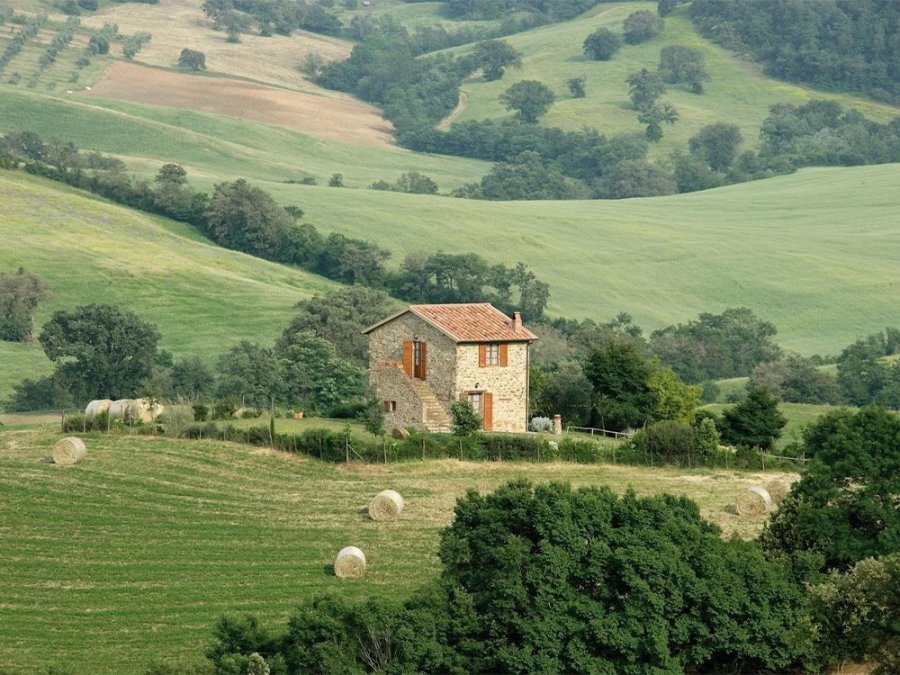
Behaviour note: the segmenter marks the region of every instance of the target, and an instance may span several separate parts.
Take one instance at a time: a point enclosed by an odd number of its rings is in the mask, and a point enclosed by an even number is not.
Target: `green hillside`
[[[741,518],[724,510],[746,487],[768,478],[757,474],[565,464],[541,465],[444,461],[343,467],[231,444],[118,436],[87,436],[88,457],[76,467],[64,468],[45,462],[58,435],[49,427],[0,429],[0,503],[15,508],[0,508],[0,572],[4,581],[0,617],[0,664],[32,673],[53,666],[72,673],[145,673],[151,659],[196,661],[211,642],[214,624],[222,614],[257,613],[266,625],[281,626],[299,601],[327,591],[351,598],[403,597],[438,574],[436,551],[440,529],[450,523],[455,499],[471,487],[487,491],[515,477],[609,486],[619,492],[632,484],[639,494],[674,493],[696,498],[702,514],[730,532],[752,537],[762,527],[764,516]],[[403,493],[408,505],[399,521],[375,523],[361,513],[373,495],[388,486]],[[329,570],[337,551],[349,543],[362,547],[370,567],[363,580],[338,580]]]
[[[23,265],[47,279],[51,298],[39,307],[38,326],[55,310],[91,303],[114,303],[137,313],[160,326],[163,347],[178,355],[198,355],[212,360],[243,338],[269,343],[288,325],[294,303],[332,285],[319,277],[217,247],[199,238],[191,228],[116,206],[23,174],[0,171],[0,269],[11,270]],[[51,366],[37,343],[25,346],[0,341],[0,400],[5,399],[13,383],[50,372]]]
[[[702,95],[691,94],[684,85],[670,85],[663,99],[672,103],[679,112],[680,121],[664,128],[664,139],[650,150],[657,156],[664,156],[677,147],[685,150],[688,139],[705,125],[722,121],[738,124],[747,146],[756,146],[760,125],[772,104],[784,102],[802,104],[813,98],[831,99],[855,108],[877,121],[884,122],[900,115],[900,109],[849,95],[825,93],[762,76],[759,67],[704,39],[695,32],[683,6],[666,18],[663,33],[640,45],[626,45],[608,62],[590,60],[582,54],[583,40],[598,27],[605,27],[621,34],[623,19],[636,10],[656,10],[656,2],[600,4],[586,16],[503,38],[522,53],[522,69],[509,69],[501,80],[486,83],[480,75],[462,86],[468,97],[466,108],[457,119],[461,121],[512,116],[498,99],[501,93],[519,80],[540,80],[555,92],[558,101],[541,120],[542,125],[575,130],[588,126],[610,135],[643,131],[628,96],[627,76],[643,68],[656,72],[661,48],[670,45],[683,45],[699,49],[704,55],[710,78]],[[586,98],[571,98],[565,83],[568,78],[586,76]],[[459,47],[449,51],[463,54],[469,47]]]
[[[779,327],[778,343],[802,353],[835,353],[854,340],[893,323],[900,307],[897,284],[900,265],[900,233],[898,229],[900,165],[809,170],[792,175],[704,192],[658,198],[612,201],[538,202],[485,202],[348,190],[339,202],[325,188],[305,191],[302,203],[312,221],[323,227],[372,238],[395,251],[397,259],[414,250],[477,251],[493,262],[524,261],[551,285],[551,313],[607,320],[622,310],[630,313],[647,330],[690,319],[704,311],[718,312],[727,307],[746,306]]]

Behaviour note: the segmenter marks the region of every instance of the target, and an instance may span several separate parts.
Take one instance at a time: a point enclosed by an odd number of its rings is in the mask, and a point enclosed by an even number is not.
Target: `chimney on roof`
[[[522,329],[522,325],[521,314],[519,311],[515,311],[513,315],[513,322],[512,326],[515,333],[519,333]]]

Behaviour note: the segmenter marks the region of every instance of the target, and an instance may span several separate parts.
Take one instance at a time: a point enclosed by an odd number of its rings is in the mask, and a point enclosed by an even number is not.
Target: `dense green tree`
[[[502,40],[491,39],[477,43],[474,52],[475,61],[482,70],[485,80],[492,81],[501,79],[507,67],[521,68],[521,55],[508,43]]]
[[[215,241],[223,246],[268,258],[276,258],[288,228],[292,225],[292,219],[265,191],[251,185],[242,178],[232,183],[222,183],[216,185],[206,213],[208,232]]]
[[[658,71],[664,81],[671,84],[680,83],[687,83],[693,93],[703,93],[703,82],[711,79],[705,67],[705,60],[701,51],[694,48],[678,45],[670,45],[661,49]]]
[[[619,431],[629,427],[636,428],[652,419],[656,408],[656,398],[648,382],[653,367],[631,342],[609,337],[605,342],[596,346],[588,357],[584,372],[594,389],[594,408],[597,421],[602,428]]]
[[[77,385],[83,395],[89,398],[127,398],[139,395],[144,381],[151,373],[158,355],[157,346],[160,336],[156,327],[132,313],[111,305],[92,304],[67,311],[57,311],[44,326],[38,338],[48,358],[56,364],[57,373],[64,374],[66,381]]]
[[[500,95],[500,99],[508,109],[516,112],[518,119],[526,123],[534,123],[549,110],[555,99],[553,92],[544,84],[535,80],[523,80],[513,85]]]
[[[494,164],[489,173],[483,177],[480,186],[480,198],[492,200],[537,200],[568,199],[577,198],[577,190],[562,174],[557,168],[545,164],[537,153],[530,151],[525,151],[508,163]]]
[[[461,436],[470,436],[480,430],[483,424],[483,420],[468,401],[464,400],[458,400],[451,403],[451,416],[452,420],[451,425],[454,434]]]
[[[651,107],[641,110],[638,115],[638,121],[647,125],[645,131],[645,136],[651,141],[655,142],[660,141],[663,135],[662,124],[674,124],[679,118],[677,110],[670,104],[666,102],[652,104]]]
[[[676,421],[682,424],[690,424],[694,418],[695,410],[700,406],[701,387],[688,385],[681,381],[671,368],[660,366],[656,361],[646,383],[655,397],[654,419]]]
[[[714,188],[722,185],[724,179],[709,167],[706,161],[695,155],[677,152],[672,155],[673,175],[679,193],[690,192]]]
[[[816,647],[826,664],[838,667],[847,661],[877,663],[876,675],[885,675],[900,672],[900,553],[894,553],[880,558],[866,558],[857,563],[845,573],[834,572],[822,583],[812,586],[809,591],[812,615],[816,628]]]
[[[900,418],[882,409],[868,408],[855,413],[845,410],[827,413],[803,433],[802,451],[811,459],[802,477],[772,516],[762,536],[763,543],[769,550],[794,554],[809,552],[823,556],[825,568],[846,569],[863,558],[895,553],[900,549],[900,511],[897,507],[897,496],[900,492]]]
[[[593,394],[593,387],[584,373],[581,363],[571,359],[563,361],[550,370],[532,368],[530,395],[531,416],[538,415],[549,417],[559,413],[567,425],[585,426],[590,422]]]
[[[766,389],[761,387],[751,389],[745,399],[735,406],[724,410],[720,426],[723,441],[730,444],[748,447],[758,447],[764,450],[772,450],[775,442],[781,435],[786,419],[778,409],[779,400]]]
[[[586,94],[585,86],[586,82],[586,77],[583,75],[576,77],[570,78],[566,80],[566,84],[571,94],[575,98],[584,98]]]
[[[33,334],[33,317],[39,303],[47,297],[47,284],[41,277],[20,267],[15,274],[0,272],[0,341],[30,342]]]
[[[643,111],[651,110],[660,96],[666,92],[666,87],[659,75],[644,68],[639,71],[631,74],[626,79],[629,89],[629,95],[636,110]]]
[[[817,404],[841,404],[841,397],[836,378],[829,373],[823,372],[810,360],[797,355],[789,355],[785,359],[763,363],[756,367],[748,383],[748,387],[765,386],[775,395],[787,402]]]
[[[701,313],[697,319],[684,324],[673,325],[653,332],[650,337],[651,348],[664,364],[671,366],[680,377],[687,382],[696,383],[710,380],[750,375],[757,364],[779,359],[782,352],[772,339],[778,332],[772,323],[758,319],[749,308],[730,308],[719,314]]]
[[[704,126],[697,134],[689,139],[689,146],[691,153],[702,157],[713,170],[721,172],[727,171],[731,165],[737,153],[737,149],[742,141],[742,136],[737,125],[729,123],[718,122],[711,125]]]
[[[664,21],[658,13],[646,10],[630,13],[625,20],[623,25],[625,42],[629,44],[638,44],[646,41],[661,33],[664,27]]]
[[[843,396],[848,402],[858,406],[876,403],[900,410],[900,360],[889,364],[883,358],[900,352],[900,330],[890,328],[885,331],[870,335],[850,345],[842,351],[837,360],[837,381]]]
[[[197,401],[205,399],[212,395],[215,389],[215,376],[210,367],[199,356],[177,360],[170,369],[171,395],[173,399],[186,399],[190,401]]]
[[[307,331],[285,333],[279,341],[275,350],[281,380],[283,384],[281,400],[293,407],[311,411],[324,412],[337,404],[360,397],[364,394],[363,369],[338,357],[334,345],[330,342]]]
[[[677,190],[676,184],[670,174],[657,165],[643,160],[624,160],[613,166],[596,184],[596,196],[608,199],[621,199],[639,197],[647,197],[674,194]]]
[[[438,191],[438,186],[436,182],[429,177],[416,171],[402,173],[398,179],[396,185],[397,191],[412,194],[436,194]]]
[[[332,343],[339,357],[362,367],[367,365],[368,353],[368,341],[362,330],[389,315],[396,304],[385,292],[359,286],[352,286],[321,295],[317,294],[309,299],[301,301],[295,306],[297,313],[283,333],[276,348],[279,349],[293,340],[293,336],[302,332],[309,332]]]
[[[239,401],[244,405],[267,409],[273,401],[283,401],[285,397],[285,385],[283,369],[274,351],[263,347],[258,344],[244,340],[220,357],[217,364],[219,376],[218,394],[222,397]]]
[[[782,565],[767,562],[753,542],[721,539],[717,528],[701,518],[696,503],[666,495],[639,499],[631,490],[620,498],[607,488],[574,488],[559,484],[533,486],[520,480],[484,496],[470,490],[457,504],[454,521],[441,538],[440,557],[444,567],[442,582],[450,588],[451,636],[468,672],[602,672],[630,674],[653,672],[743,672],[790,669],[806,651],[810,633],[800,590]]]
[[[622,42],[620,37],[615,33],[605,28],[600,27],[587,37],[583,44],[583,51],[590,59],[606,61],[610,60],[613,56],[621,47]]]
[[[199,51],[183,48],[179,56],[178,63],[178,68],[185,70],[196,71],[206,70],[205,54]]]

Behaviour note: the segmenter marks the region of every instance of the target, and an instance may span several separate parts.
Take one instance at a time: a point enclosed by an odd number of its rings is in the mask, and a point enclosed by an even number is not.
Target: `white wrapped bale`
[[[85,416],[87,419],[91,419],[102,413],[107,412],[110,407],[113,403],[113,401],[109,399],[102,399],[100,400],[92,400],[87,406],[85,410]]]
[[[769,492],[764,488],[755,486],[750,488],[739,497],[736,502],[736,509],[738,514],[742,516],[748,516],[763,515],[771,510],[773,506],[773,502]]]
[[[77,437],[67,437],[58,441],[53,448],[53,459],[55,464],[66,466],[71,466],[82,460],[86,454],[86,447],[83,441]]]
[[[340,578],[357,578],[363,576],[366,570],[366,558],[363,552],[358,548],[354,546],[348,546],[341,549],[336,558],[334,565],[334,571],[336,576]]]
[[[404,500],[400,494],[393,490],[385,490],[376,495],[369,505],[368,513],[371,519],[376,521],[391,520],[398,518],[405,505]]]

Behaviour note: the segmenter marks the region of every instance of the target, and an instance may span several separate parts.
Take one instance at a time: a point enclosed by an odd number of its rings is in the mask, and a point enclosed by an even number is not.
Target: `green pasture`
[[[619,492],[631,486],[642,494],[669,492],[695,498],[704,516],[720,524],[726,533],[754,536],[763,525],[763,517],[741,518],[725,510],[745,488],[776,476],[749,473],[562,464],[463,463],[451,460],[384,465],[329,465],[264,449],[207,441],[177,441],[136,436],[87,435],[88,457],[75,467],[63,468],[46,461],[58,436],[54,424],[0,428],[0,574],[5,581],[0,609],[0,664],[32,673],[54,667],[73,673],[144,673],[150,660],[195,662],[210,643],[215,622],[223,614],[257,613],[266,625],[280,628],[298,602],[329,591],[351,598],[403,598],[439,574],[436,551],[440,529],[450,523],[455,500],[471,487],[485,492],[512,478],[571,481],[580,485],[607,485]],[[362,580],[338,580],[329,570],[338,549],[350,544],[360,546],[368,556],[369,572]],[[408,504],[399,521],[375,523],[363,512],[371,498],[385,487],[399,490]]]
[[[503,38],[522,53],[523,68],[509,70],[500,81],[487,82],[479,75],[464,84],[463,89],[468,95],[468,105],[457,121],[512,117],[499,100],[501,93],[519,80],[540,80],[555,92],[558,101],[540,121],[543,125],[575,130],[591,126],[608,135],[643,131],[628,96],[627,76],[643,68],[656,72],[661,48],[670,45],[691,46],[703,52],[711,78],[703,95],[691,94],[685,85],[670,85],[663,99],[672,103],[679,112],[679,122],[664,129],[664,139],[651,149],[654,156],[666,156],[676,148],[686,149],[688,139],[705,125],[722,121],[737,124],[741,129],[747,147],[756,147],[760,125],[773,104],[784,102],[801,104],[813,98],[831,99],[858,109],[869,117],[884,122],[900,115],[900,109],[849,95],[826,93],[763,76],[759,67],[704,39],[695,31],[684,7],[667,17],[664,32],[647,42],[632,46],[625,44],[611,61],[594,61],[582,55],[583,40],[598,27],[605,27],[621,34],[623,21],[632,11],[657,9],[655,1],[600,4],[592,11],[574,20],[543,27]],[[572,98],[566,85],[567,78],[586,76],[586,98]],[[449,51],[462,54],[471,47],[459,47]]]
[[[347,187],[365,187],[380,179],[395,181],[403,172],[418,171],[432,177],[445,192],[482,177],[489,169],[489,163],[468,159],[415,153],[399,148],[362,146],[306,135],[289,129],[232,117],[101,99],[86,95],[58,96],[43,95],[16,87],[0,85],[0,132],[33,131],[46,138],[57,138],[73,142],[80,147],[119,155],[138,171],[152,176],[163,163],[176,162],[186,167],[193,182],[207,189],[218,182],[240,178],[277,183],[313,176],[323,186],[334,173],[342,173]]]
[[[64,187],[19,173],[0,172],[0,270],[14,270],[22,264],[47,280],[51,297],[40,305],[36,323],[39,327],[54,311],[91,303],[112,303],[126,308],[157,324],[162,335],[161,347],[180,355],[196,355],[212,360],[242,339],[272,342],[290,320],[295,302],[334,286],[320,277],[221,248],[204,241],[189,228],[103,202]],[[11,386],[25,377],[38,377],[51,369],[38,344],[24,345],[0,342],[0,401],[8,396]]]
[[[607,320],[625,310],[647,331],[695,318],[701,312],[718,312],[729,307],[745,306],[778,327],[777,343],[805,355],[836,353],[858,338],[889,326],[900,309],[896,286],[900,264],[900,231],[896,226],[900,205],[900,164],[865,167],[805,169],[797,174],[690,194],[618,201],[492,202],[349,190],[337,201],[329,188],[309,188],[299,201],[310,220],[323,228],[369,238],[394,251],[395,265],[410,251],[475,251],[492,262],[526,262],[551,288],[549,310],[551,314]],[[269,186],[286,203],[294,192],[286,186]]]

